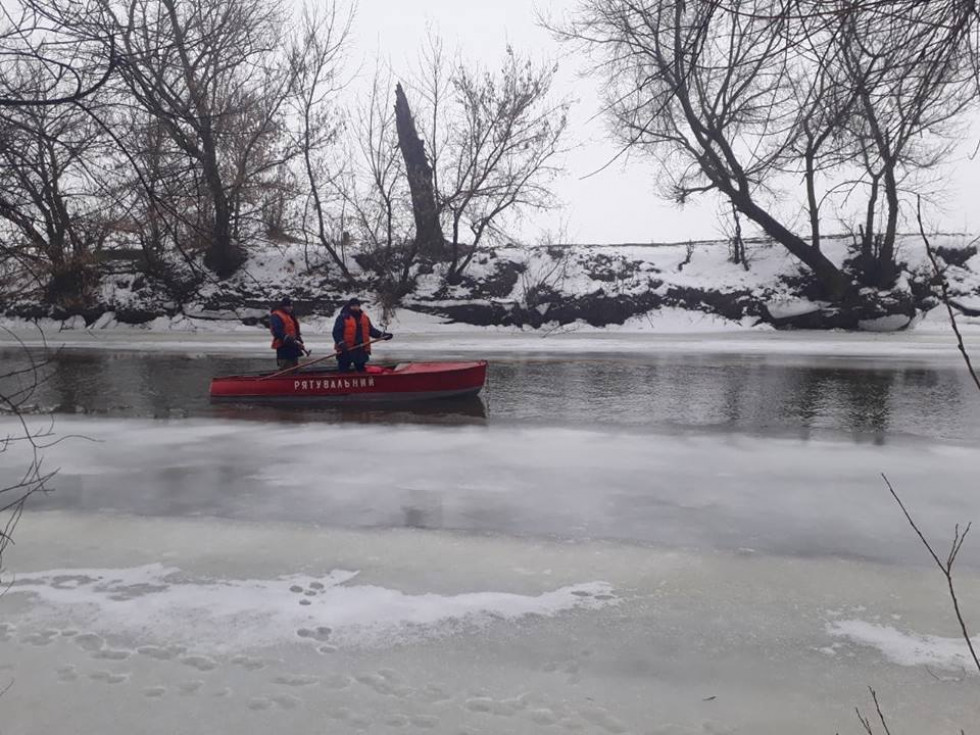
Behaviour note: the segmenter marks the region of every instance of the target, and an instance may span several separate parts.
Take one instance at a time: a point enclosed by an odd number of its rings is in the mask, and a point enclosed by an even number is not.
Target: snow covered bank
[[[676,310],[660,312],[629,320],[625,325],[596,328],[582,323],[552,330],[524,330],[514,327],[481,327],[457,323],[403,309],[385,326],[396,334],[395,341],[377,347],[377,358],[395,354],[399,359],[435,355],[546,355],[595,354],[653,356],[665,353],[840,357],[924,360],[960,360],[951,328],[944,315],[935,309],[914,330],[895,333],[857,333],[814,331],[780,332],[766,326],[748,328],[707,315]],[[263,327],[181,318],[161,318],[147,325],[110,324],[100,329],[84,328],[81,318],[66,323],[42,319],[36,325],[19,319],[0,319],[0,346],[17,347],[20,341],[33,347],[127,351],[162,351],[201,354],[250,354],[266,357],[270,354],[268,332]],[[332,317],[311,317],[303,320],[303,329],[314,358],[332,348]],[[980,318],[961,317],[959,323],[969,346],[980,351]]]
[[[549,331],[556,328],[621,326],[666,331],[745,329],[764,323],[804,326],[828,319],[827,305],[809,299],[801,282],[799,264],[783,247],[762,241],[747,244],[749,268],[730,262],[725,241],[638,245],[581,245],[554,247],[498,247],[475,258],[461,285],[448,286],[441,268],[422,273],[402,305],[409,310],[465,324],[503,326]],[[184,331],[206,328],[204,324],[254,325],[265,317],[271,303],[286,291],[294,297],[300,316],[329,316],[352,294],[325,274],[315,252],[311,257],[300,245],[265,245],[252,252],[244,269],[229,280],[203,282],[192,295],[173,300],[137,273],[119,272],[105,277],[93,305],[82,314],[59,315],[58,326],[107,328],[118,322]],[[888,296],[867,290],[866,297],[907,302],[903,317],[867,315],[852,326],[875,331],[908,327],[916,307],[925,304],[932,270],[919,236],[901,236],[897,251],[908,269]],[[948,261],[947,275],[955,301],[976,316],[971,305],[980,304],[980,256],[968,235],[935,235],[932,244]],[[5,314],[44,321],[51,313],[45,306],[23,301],[4,305]],[[849,257],[850,237],[829,237],[823,242],[826,255],[838,266]]]

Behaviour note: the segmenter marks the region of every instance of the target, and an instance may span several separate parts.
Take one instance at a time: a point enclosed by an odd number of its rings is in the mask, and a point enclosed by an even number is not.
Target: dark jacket
[[[287,330],[282,318],[277,313],[272,313],[270,317],[270,330],[273,336],[274,342],[280,344],[276,349],[276,359],[294,360],[303,355],[301,331],[298,318],[294,315],[285,315],[293,320],[295,327],[295,339],[287,340]]]
[[[354,315],[346,305],[341,311],[336,319],[332,332],[332,336],[336,346],[345,343],[345,321]],[[379,338],[385,333],[375,328],[371,323],[368,335],[362,334],[361,319],[355,319],[356,325],[355,335],[353,344],[358,345],[368,341],[368,340]],[[351,351],[345,351],[345,354],[357,359],[357,358],[366,357],[367,353],[363,348]]]

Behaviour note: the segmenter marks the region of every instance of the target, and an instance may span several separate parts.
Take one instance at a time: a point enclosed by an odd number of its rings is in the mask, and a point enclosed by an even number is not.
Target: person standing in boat
[[[390,340],[394,335],[375,329],[366,313],[362,311],[360,299],[352,298],[344,305],[335,322],[332,333],[335,344],[339,369],[345,372],[354,369],[359,372],[365,372],[366,364],[370,358],[371,346],[367,343],[373,339],[381,339]]]
[[[276,350],[277,364],[280,370],[298,366],[300,356],[307,353],[301,335],[299,320],[295,315],[290,297],[284,296],[270,314],[270,329],[273,338],[272,348]]]

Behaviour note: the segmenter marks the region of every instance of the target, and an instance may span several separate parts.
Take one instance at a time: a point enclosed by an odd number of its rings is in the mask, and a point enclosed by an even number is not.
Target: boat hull
[[[487,365],[485,361],[445,363],[412,363],[391,368],[372,368],[366,373],[341,373],[335,370],[320,370],[298,371],[284,375],[214,377],[210,385],[211,400],[290,403],[329,403],[415,401],[464,397],[478,394],[485,384]]]

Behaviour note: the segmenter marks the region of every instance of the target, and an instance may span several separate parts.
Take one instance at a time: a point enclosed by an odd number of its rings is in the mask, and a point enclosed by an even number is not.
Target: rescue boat
[[[413,401],[478,395],[486,382],[487,361],[466,362],[429,362],[405,363],[392,366],[368,366],[367,372],[341,372],[334,368],[309,368],[277,373],[217,377],[211,380],[210,395],[213,400],[266,401],[307,403],[320,402],[399,401]]]

